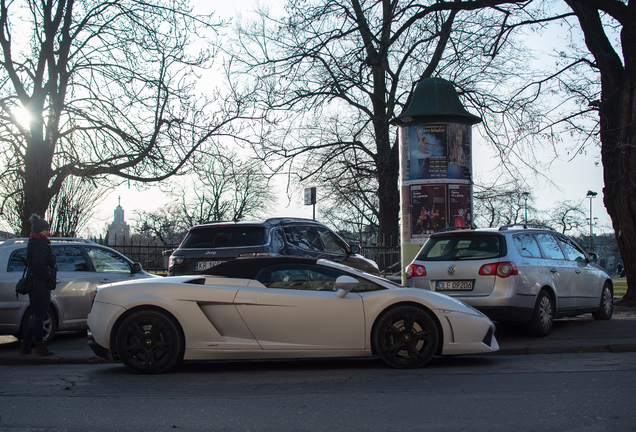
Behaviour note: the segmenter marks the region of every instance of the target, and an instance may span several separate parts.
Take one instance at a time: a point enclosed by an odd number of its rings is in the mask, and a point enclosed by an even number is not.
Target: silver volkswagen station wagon
[[[405,272],[407,286],[421,288],[446,294],[474,307],[495,321],[510,321],[524,323],[529,333],[535,336],[545,336],[551,331],[554,318],[590,313],[598,320],[611,320],[613,309],[613,285],[610,277],[604,269],[595,263],[599,257],[595,254],[587,254],[577,243],[567,236],[545,226],[528,224],[516,224],[493,228],[450,230],[432,234]]]

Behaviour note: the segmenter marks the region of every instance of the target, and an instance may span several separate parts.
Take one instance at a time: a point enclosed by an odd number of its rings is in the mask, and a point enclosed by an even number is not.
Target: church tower
[[[124,211],[121,205],[121,196],[118,199],[118,205],[114,212],[114,221],[109,225],[108,230],[108,245],[123,244],[125,241],[130,239],[130,229],[128,225],[124,219]]]

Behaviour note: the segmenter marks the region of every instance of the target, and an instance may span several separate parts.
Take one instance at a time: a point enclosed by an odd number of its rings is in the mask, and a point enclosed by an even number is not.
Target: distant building
[[[124,211],[120,204],[120,196],[118,199],[118,205],[114,212],[114,221],[109,225],[107,233],[108,245],[123,244],[125,240],[130,240],[130,229],[128,225],[124,219]]]

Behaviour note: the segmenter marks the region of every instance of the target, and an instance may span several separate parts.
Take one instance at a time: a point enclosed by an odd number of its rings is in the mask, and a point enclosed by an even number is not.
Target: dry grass
[[[624,295],[627,289],[626,279],[624,278],[614,278],[612,279],[613,285],[613,292],[614,296],[618,296],[619,297]]]

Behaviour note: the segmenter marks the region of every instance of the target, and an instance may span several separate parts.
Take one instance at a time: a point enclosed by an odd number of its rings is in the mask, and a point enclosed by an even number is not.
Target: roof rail
[[[443,228],[437,232],[444,232],[461,230],[465,230],[476,229],[476,227],[474,226],[454,226],[450,227],[447,227]]]
[[[49,240],[53,242],[71,242],[91,244],[95,245],[96,243],[90,240],[81,238],[75,238],[53,237],[49,237]],[[6,246],[16,244],[28,243],[29,238],[16,238],[10,239],[4,241],[1,245]]]
[[[534,228],[535,229],[545,229],[553,231],[555,231],[554,228],[545,225],[530,223],[513,223],[515,224],[511,224],[505,225],[500,227],[499,230],[502,231],[517,227],[520,227],[524,229]]]

